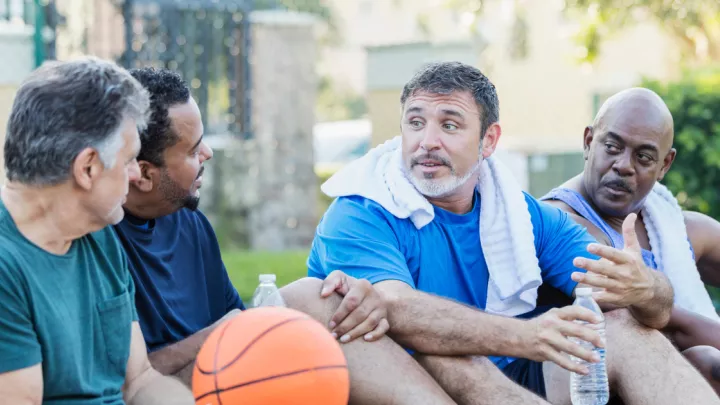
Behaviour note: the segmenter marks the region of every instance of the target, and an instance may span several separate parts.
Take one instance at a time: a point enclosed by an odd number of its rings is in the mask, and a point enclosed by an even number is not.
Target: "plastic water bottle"
[[[286,305],[278,288],[275,283],[277,277],[273,274],[261,274],[259,277],[260,284],[256,289],[252,298],[252,307],[255,308],[269,306],[285,307]]]
[[[598,354],[601,360],[597,363],[588,362],[571,356],[576,363],[585,365],[589,371],[589,375],[584,375],[572,373],[570,380],[571,400],[573,405],[605,405],[609,400],[609,389],[607,372],[605,359],[606,359],[605,348],[597,348],[591,343],[574,337],[572,341]],[[589,324],[583,321],[575,321],[582,324],[586,324],[599,332],[604,344],[605,340],[605,324],[604,317],[600,308],[592,297],[592,288],[578,288],[576,291],[576,298],[573,305],[577,305],[589,309],[602,318],[602,322],[598,324]]]

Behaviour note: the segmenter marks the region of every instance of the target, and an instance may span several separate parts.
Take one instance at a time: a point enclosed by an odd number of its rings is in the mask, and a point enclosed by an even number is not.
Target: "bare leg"
[[[681,404],[693,404],[720,405],[720,400],[711,387],[693,367],[672,345],[660,332],[644,327],[637,322],[627,310],[622,309],[606,313],[607,359],[608,374],[612,393],[617,393],[626,405],[645,404],[662,405]],[[554,405],[571,404],[569,389],[569,373],[552,363],[545,363],[544,371],[548,400]]]
[[[682,352],[686,359],[700,372],[711,385],[716,392],[716,393],[720,394],[720,350],[711,346],[694,346]]]
[[[514,382],[503,374],[490,360],[484,357],[448,357],[419,355],[415,357],[435,379],[445,391],[449,393],[456,402],[461,405],[474,405],[487,404],[491,405],[540,404],[547,404],[549,403]]]
[[[350,377],[350,405],[401,405],[405,404],[426,405],[450,405],[455,403],[418,363],[402,348],[387,336],[371,344],[360,339],[342,345],[349,367]],[[328,323],[342,299],[338,294],[325,299],[320,298],[321,280],[306,277],[280,289],[289,307],[306,313],[324,324]]]

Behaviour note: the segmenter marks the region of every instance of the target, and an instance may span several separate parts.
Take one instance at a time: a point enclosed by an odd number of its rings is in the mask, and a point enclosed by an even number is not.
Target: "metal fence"
[[[251,67],[249,61],[251,42],[249,15],[253,5],[251,0],[0,0],[0,23],[20,24],[34,27],[35,56],[37,66],[47,59],[63,59],[81,55],[93,55],[114,61],[127,68],[150,66],[169,68],[180,73],[189,85],[202,113],[206,134],[231,134],[247,138],[251,136],[250,122],[251,112],[250,93]]]

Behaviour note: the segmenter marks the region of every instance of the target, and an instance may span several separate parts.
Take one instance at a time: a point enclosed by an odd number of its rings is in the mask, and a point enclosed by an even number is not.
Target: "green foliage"
[[[580,29],[575,38],[578,44],[586,49],[580,57],[580,62],[594,62],[601,50],[601,42],[626,28],[630,28],[639,23],[650,21],[657,23],[660,28],[678,40],[686,59],[699,61],[720,60],[720,2],[699,0],[691,1],[645,0],[567,0],[565,11],[567,15],[579,23]]]
[[[230,278],[244,302],[248,305],[254,291],[259,283],[259,275],[267,273],[277,275],[277,285],[281,287],[301,278],[307,276],[307,269],[306,262],[308,255],[308,251],[292,251],[272,252],[237,250],[223,250],[222,256]]]
[[[365,99],[362,95],[357,93],[347,86],[333,81],[327,77],[321,77],[318,86],[318,93],[316,105],[317,120],[320,122],[358,119],[363,117],[367,112],[367,107]]]
[[[674,146],[677,151],[677,156],[673,165],[663,181],[675,194],[682,206],[686,209],[701,212],[720,220],[720,144],[720,76],[720,68],[707,68],[702,70],[689,72],[679,81],[663,84],[653,81],[647,81],[642,85],[657,92],[666,102],[673,115],[675,128]]]

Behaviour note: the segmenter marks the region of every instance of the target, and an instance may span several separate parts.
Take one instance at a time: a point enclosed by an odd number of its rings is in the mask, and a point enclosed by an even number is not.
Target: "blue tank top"
[[[573,190],[565,188],[555,188],[542,197],[541,200],[558,200],[563,202],[572,208],[576,213],[590,222],[603,232],[610,240],[614,248],[622,249],[624,245],[624,240],[621,233],[618,232],[606,223],[594,210],[581,194]],[[642,248],[642,254],[645,264],[652,269],[658,268],[654,255],[651,251]]]

